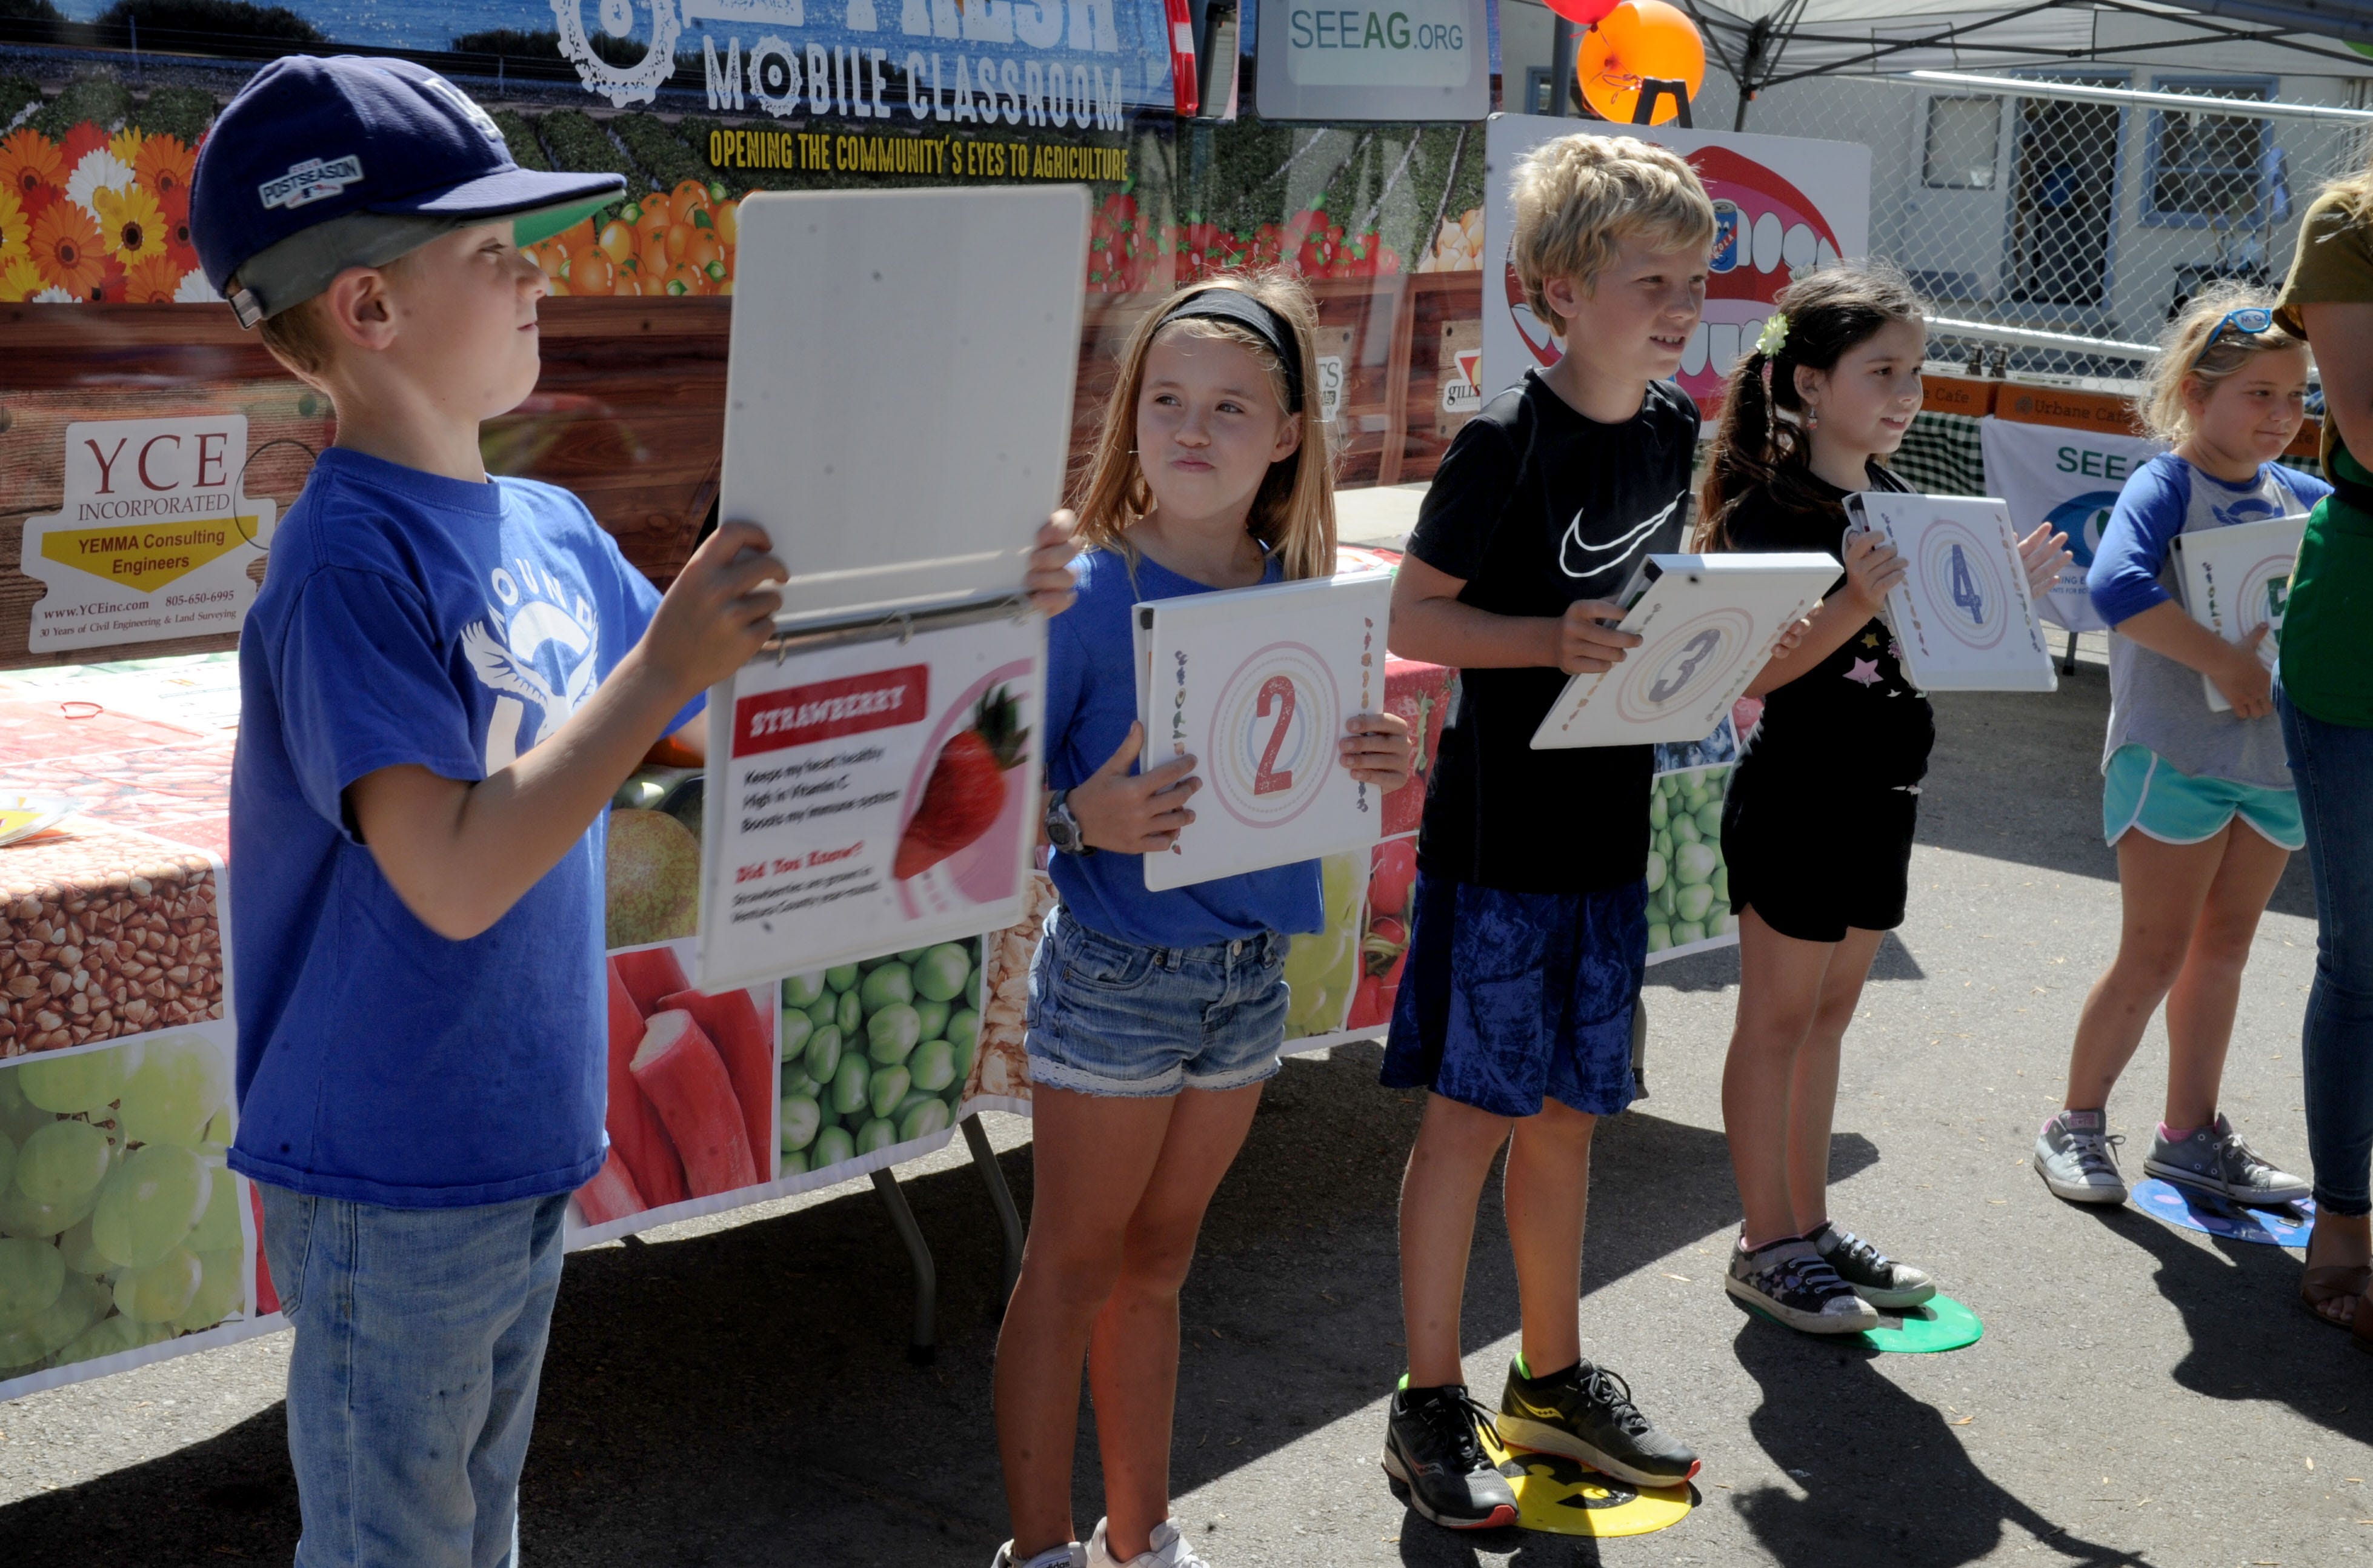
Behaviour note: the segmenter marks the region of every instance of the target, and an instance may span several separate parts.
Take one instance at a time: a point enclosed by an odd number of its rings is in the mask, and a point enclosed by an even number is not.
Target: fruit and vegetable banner
[[[256,1211],[248,1185],[225,1164],[236,1121],[231,1101],[232,1031],[218,1023],[99,1045],[44,1049],[0,1061],[0,1400],[182,1352],[227,1343],[277,1326],[276,1305],[262,1267]]]
[[[276,1324],[276,1301],[262,1270],[251,1191],[224,1163],[237,1122],[231,1094],[234,1042],[221,919],[223,813],[236,701],[236,661],[213,656],[157,666],[123,665],[0,676],[0,796],[41,808],[30,828],[0,841],[0,1399],[258,1333]]]
[[[1762,709],[1759,698],[1744,698],[1735,705],[1732,717],[1701,743],[1656,746],[1655,773],[1650,802],[1651,847],[1646,874],[1649,901],[1648,960],[1650,964],[1736,943],[1738,939],[1730,908],[1727,870],[1722,852],[1721,824],[1728,789],[1741,748],[1738,736],[1751,733]]]
[[[711,694],[698,974],[706,988],[836,965],[892,947],[919,947],[1011,923],[1022,911],[1034,842],[1047,631],[1043,616],[1000,614],[918,630],[762,653]]]
[[[703,993],[685,978],[689,942],[623,950],[609,957],[609,1158],[602,1171],[574,1196],[567,1245],[578,1248],[649,1227],[830,1185],[936,1151],[974,1108],[984,993],[980,939],[975,937],[874,956],[749,988]],[[1002,1108],[1026,1109],[1026,1102],[1006,1094]]]
[[[1713,201],[1717,228],[1702,318],[1685,348],[1678,381],[1706,415],[1705,434],[1711,438],[1724,380],[1739,355],[1751,350],[1778,293],[1796,275],[1830,261],[1864,255],[1868,241],[1871,153],[1864,145],[1729,132],[1685,130],[1669,123],[1654,127],[1625,126],[1601,134],[1635,136],[1679,151],[1696,170]],[[1527,304],[1509,255],[1514,167],[1531,147],[1577,131],[1572,120],[1502,114],[1490,118],[1487,132],[1491,184],[1484,225],[1492,280],[1481,342],[1486,394],[1514,383],[1528,367],[1548,367],[1562,357],[1558,341]]]

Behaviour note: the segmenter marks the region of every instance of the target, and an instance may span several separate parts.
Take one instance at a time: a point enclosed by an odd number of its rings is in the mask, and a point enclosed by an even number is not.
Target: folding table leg
[[[974,1163],[985,1184],[1003,1231],[1005,1253],[998,1311],[1000,1316],[1017,1282],[1024,1242],[1024,1232],[1018,1210],[977,1113],[964,1118],[960,1124]]]
[[[907,1358],[914,1364],[928,1365],[935,1361],[936,1270],[930,1250],[903,1193],[889,1169],[871,1172],[871,1180],[906,1248],[916,1278],[914,1320]]]

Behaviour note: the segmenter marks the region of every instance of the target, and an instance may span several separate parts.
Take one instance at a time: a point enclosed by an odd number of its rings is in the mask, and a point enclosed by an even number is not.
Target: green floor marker
[[[1978,1341],[1984,1328],[1977,1315],[1966,1305],[1940,1293],[1923,1305],[1898,1313],[1882,1310],[1882,1326],[1855,1336],[1863,1343],[1876,1351],[1902,1353],[1935,1353],[1960,1349]]]

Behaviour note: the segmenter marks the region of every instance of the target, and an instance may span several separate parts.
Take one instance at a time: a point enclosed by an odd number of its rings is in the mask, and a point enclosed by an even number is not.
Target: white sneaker
[[[1113,1555],[1107,1541],[1107,1521],[1100,1519],[1085,1549],[1085,1568],[1210,1568],[1209,1564],[1192,1550],[1174,1520],[1165,1520],[1151,1532],[1149,1550],[1123,1562]]]
[[[1087,1550],[1080,1543],[1074,1542],[1040,1552],[1025,1562],[1016,1562],[1012,1557],[1013,1542],[1010,1540],[999,1548],[993,1560],[991,1568],[1087,1568]]]

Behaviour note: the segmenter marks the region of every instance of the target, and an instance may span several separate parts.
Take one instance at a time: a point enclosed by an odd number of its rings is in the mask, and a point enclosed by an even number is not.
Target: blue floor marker
[[[2312,1199],[2276,1208],[2246,1208],[2233,1200],[2193,1188],[2185,1188],[2154,1177],[2142,1180],[2131,1188],[2132,1199],[2143,1211],[2175,1225],[2233,1240],[2302,1248],[2307,1246],[2315,1211]]]

